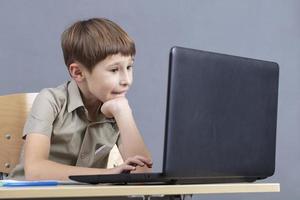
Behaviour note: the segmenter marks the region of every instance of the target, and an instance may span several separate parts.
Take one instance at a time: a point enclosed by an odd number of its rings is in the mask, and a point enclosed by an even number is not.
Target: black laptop
[[[179,47],[173,47],[170,52],[167,101],[165,128],[165,137],[163,163],[163,169],[161,173],[122,174],[100,175],[76,175],[68,177],[76,181],[95,184],[100,183],[112,183],[116,184],[137,183],[215,183],[238,182],[250,182],[273,175],[275,167],[275,156],[278,86],[279,68],[277,63],[216,53]]]

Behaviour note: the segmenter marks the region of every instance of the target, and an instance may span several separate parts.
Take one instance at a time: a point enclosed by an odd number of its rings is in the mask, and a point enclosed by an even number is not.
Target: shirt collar
[[[83,107],[84,109],[84,106],[80,92],[79,88],[74,80],[70,80],[67,85],[68,89],[68,112],[71,112],[80,107]],[[102,107],[98,106],[100,107],[96,110],[99,114],[97,118],[97,122],[94,123],[112,122],[114,123],[116,122],[114,118],[107,118],[101,113],[100,108]]]
[[[73,111],[79,107],[84,107],[83,100],[82,102],[82,97],[81,97],[79,89],[75,81],[73,80],[71,80],[68,84],[68,112],[72,112]]]

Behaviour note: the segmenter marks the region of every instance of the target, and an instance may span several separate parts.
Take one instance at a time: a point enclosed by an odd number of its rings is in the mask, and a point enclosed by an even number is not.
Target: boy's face
[[[104,60],[98,63],[91,72],[85,71],[86,84],[90,94],[95,97],[102,102],[105,102],[112,99],[120,97],[124,97],[126,93],[129,89],[132,83],[133,79],[133,74],[132,67],[134,59],[130,56],[123,56],[120,54],[114,54],[116,55],[109,56]]]

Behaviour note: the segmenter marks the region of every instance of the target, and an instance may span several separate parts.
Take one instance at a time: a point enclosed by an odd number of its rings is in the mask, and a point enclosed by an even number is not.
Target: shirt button
[[[81,153],[80,158],[83,159],[88,155],[85,153]]]

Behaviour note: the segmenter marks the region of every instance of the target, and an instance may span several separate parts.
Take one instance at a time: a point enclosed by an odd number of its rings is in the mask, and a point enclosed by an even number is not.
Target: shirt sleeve
[[[43,89],[37,96],[34,101],[32,107],[25,124],[24,126],[23,133],[23,139],[25,139],[27,135],[33,133],[37,133],[45,135],[49,137],[51,137],[52,132],[53,128],[53,123],[58,113],[59,107],[54,95],[51,91],[50,89]]]

